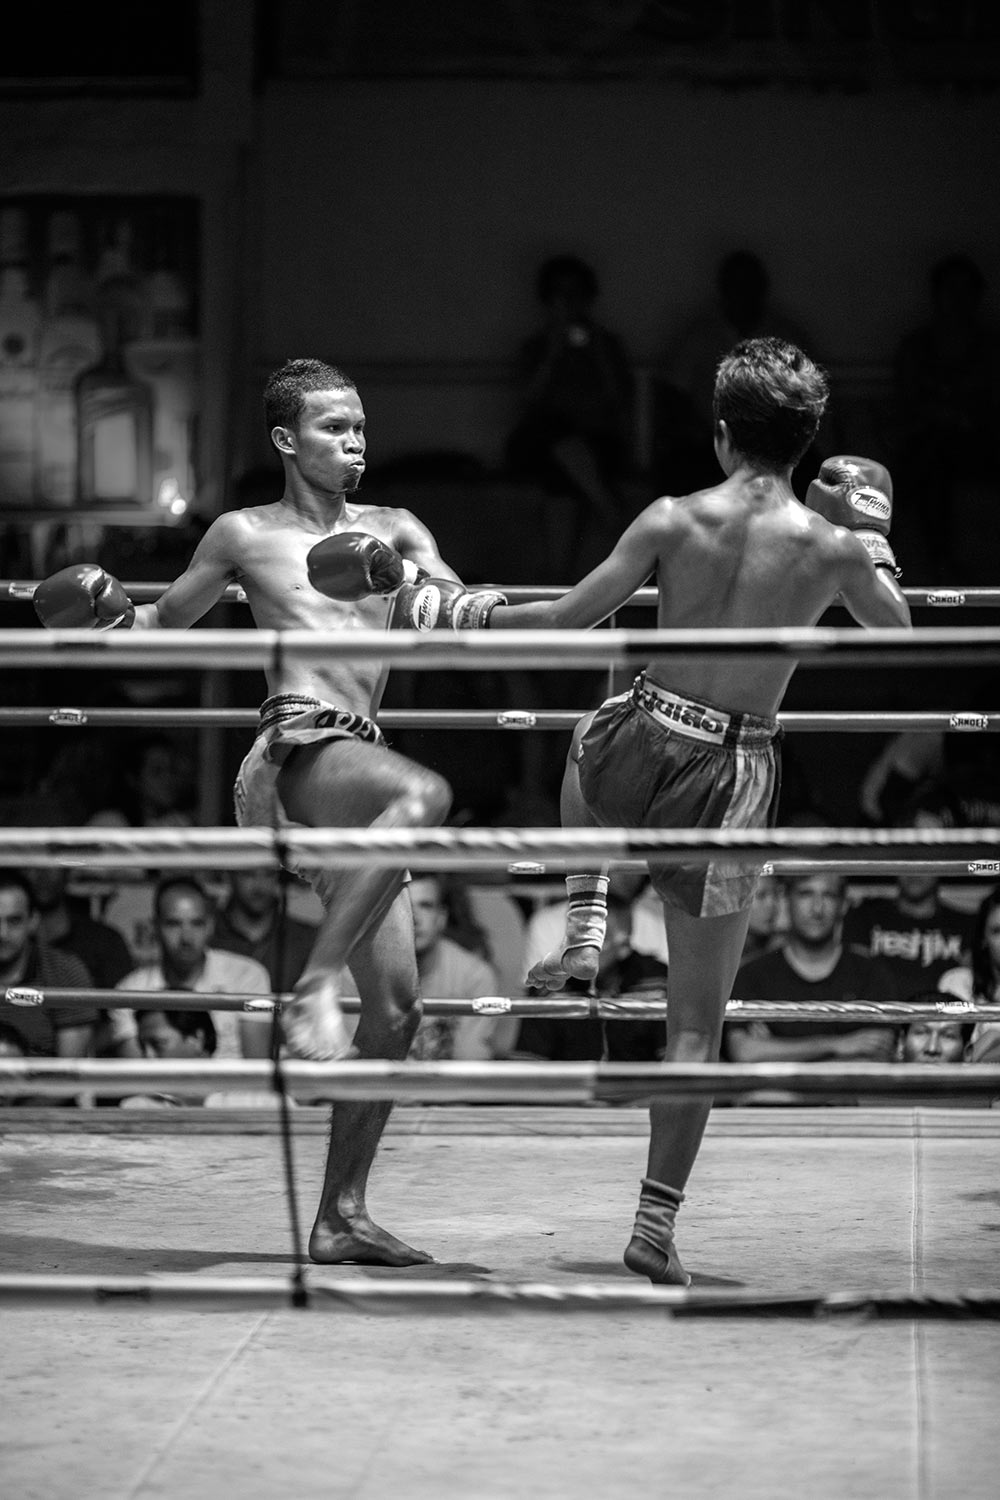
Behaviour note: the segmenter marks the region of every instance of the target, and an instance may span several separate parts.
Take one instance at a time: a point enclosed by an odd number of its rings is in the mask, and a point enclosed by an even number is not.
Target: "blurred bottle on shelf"
[[[11,204],[0,211],[0,506],[14,507],[30,505],[34,498],[35,476],[34,432],[38,384],[38,353],[41,313],[36,300],[30,294],[28,274],[28,222],[26,209]]]
[[[152,482],[154,501],[176,520],[189,509],[196,493],[195,430],[199,376],[199,346],[195,337],[192,287],[182,272],[181,236],[182,222],[174,211],[164,209],[153,212],[150,225],[150,270],[142,285],[141,335],[127,347],[126,361],[132,373],[152,388],[154,395]]]
[[[83,506],[130,503],[145,507],[153,501],[152,465],[153,396],[149,386],[127,367],[126,347],[139,331],[142,305],[141,288],[132,260],[132,227],[128,220],[119,219],[106,231],[97,269],[97,312],[102,348],[100,360],[78,378],[76,389],[79,463],[78,498]]]
[[[79,376],[98,361],[101,351],[100,333],[95,312],[95,284],[82,265],[80,219],[76,213],[61,210],[50,215],[47,228],[47,273],[43,291],[35,433],[35,469],[36,497],[42,506],[72,507],[77,495],[78,447],[76,385]]]

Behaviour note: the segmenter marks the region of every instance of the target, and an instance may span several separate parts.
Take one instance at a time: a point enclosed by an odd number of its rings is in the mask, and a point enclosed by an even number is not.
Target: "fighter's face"
[[[933,1065],[957,1063],[962,1060],[965,1048],[961,1023],[941,1021],[925,1020],[910,1023],[905,1034],[903,1045],[903,1061]]]
[[[304,407],[294,428],[275,428],[273,434],[278,449],[291,458],[306,481],[317,490],[332,494],[350,493],[358,489],[365,467],[365,415],[358,393],[353,390],[313,391],[306,396]]]
[[[0,890],[0,965],[14,965],[21,957],[37,925],[37,916],[32,911],[26,896],[22,890],[14,887]]]
[[[161,901],[156,923],[156,930],[166,963],[181,973],[189,973],[199,967],[205,955],[213,928],[212,918],[205,901],[193,891],[176,890],[166,892]]]

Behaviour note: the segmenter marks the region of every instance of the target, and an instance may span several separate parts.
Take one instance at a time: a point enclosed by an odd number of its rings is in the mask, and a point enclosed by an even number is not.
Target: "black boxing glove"
[[[310,582],[315,589],[329,597],[346,602],[354,602],[367,597],[394,593],[404,582],[415,583],[427,578],[427,574],[411,561],[402,557],[392,546],[378,538],[362,532],[343,532],[326,537],[311,548],[307,556],[307,569]]]
[[[891,523],[893,503],[892,481],[888,469],[875,461],[855,456],[838,456],[825,460],[816,479],[811,481],[804,503],[832,523],[853,531],[865,546],[875,566],[888,568],[898,580],[900,570],[887,539]]]
[[[51,629],[67,628],[106,629],[132,627],[135,617],[135,608],[119,581],[96,564],[81,563],[64,568],[39,584],[33,595],[34,608],[42,624]]]

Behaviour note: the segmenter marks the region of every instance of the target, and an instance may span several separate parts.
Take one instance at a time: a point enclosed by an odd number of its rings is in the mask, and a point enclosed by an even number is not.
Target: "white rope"
[[[1000,1097],[1000,1070],[989,1064],[936,1068],[915,1064],[839,1063],[693,1064],[417,1062],[356,1061],[313,1063],[292,1060],[283,1064],[284,1083],[291,1094],[305,1098],[553,1104],[632,1103],[652,1098],[686,1096],[731,1098],[762,1089],[776,1089],[807,1095],[837,1096],[877,1095]],[[84,1091],[113,1095],[164,1093],[199,1097],[229,1088],[265,1091],[273,1087],[273,1068],[269,1061],[156,1061],[18,1058],[0,1060],[0,1097],[63,1096]]]
[[[81,667],[136,669],[191,667],[234,669],[269,669],[279,661],[375,660],[415,670],[437,670],[443,667],[477,671],[514,665],[595,670],[611,666],[642,665],[655,655],[670,655],[677,663],[698,662],[708,658],[738,661],[750,656],[773,658],[793,657],[806,666],[929,666],[994,664],[1000,660],[1000,628],[934,627],[918,630],[815,627],[809,628],[683,630],[495,630],[447,632],[379,631],[153,630],[0,630],[0,666],[8,668]]]
[[[968,861],[967,870],[984,878],[1000,873],[1000,828],[922,829],[782,828],[767,830],[699,829],[654,830],[527,828],[398,829],[356,828],[318,829],[212,828],[186,829],[0,828],[0,865],[191,868],[208,867],[254,868],[285,858],[296,867],[397,868],[410,864],[437,869],[507,866],[516,859],[520,873],[533,873],[533,862],[557,859],[568,868],[587,869],[597,860],[654,859],[663,866],[708,863],[724,855],[727,862],[743,865],[773,860],[783,854],[841,859],[860,849],[875,852],[881,860],[907,862],[912,853],[933,851]]]
[[[464,1279],[339,1277],[322,1273],[311,1275],[303,1287],[280,1278],[235,1276],[8,1273],[0,1274],[0,1305],[94,1306],[117,1313],[131,1308],[148,1311],[308,1308],[312,1312],[468,1313],[473,1312],[607,1312],[652,1311],[662,1317],[731,1316],[816,1318],[834,1316],[948,1320],[1000,1318],[1000,1290],[954,1288],[918,1292],[877,1289],[824,1292],[773,1293],[745,1287],[685,1288],[649,1285],[641,1281],[614,1280],[561,1284]]]

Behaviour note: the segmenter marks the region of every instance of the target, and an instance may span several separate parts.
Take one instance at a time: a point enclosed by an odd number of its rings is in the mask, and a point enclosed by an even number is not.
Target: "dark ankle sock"
[[[674,1245],[674,1230],[676,1213],[684,1199],[683,1192],[649,1178],[643,1178],[641,1182],[640,1198],[632,1236],[624,1256],[626,1266],[638,1274],[645,1275],[655,1284],[689,1286],[692,1280],[681,1264]]]

